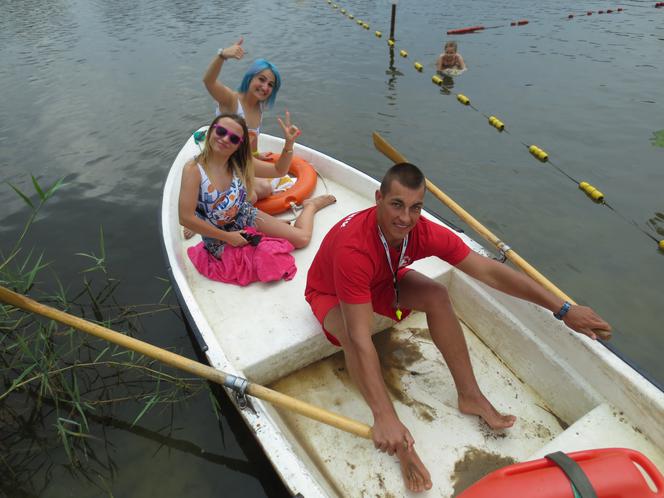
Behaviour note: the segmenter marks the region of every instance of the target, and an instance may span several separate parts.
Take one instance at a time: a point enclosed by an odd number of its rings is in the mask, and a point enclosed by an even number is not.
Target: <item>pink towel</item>
[[[264,235],[257,246],[247,245],[240,247],[228,245],[224,248],[221,259],[216,258],[206,250],[203,242],[188,248],[187,253],[193,264],[201,274],[212,280],[244,286],[256,281],[268,282],[283,279],[290,280],[295,276],[297,269],[295,265],[294,257],[289,253],[295,248],[291,243],[284,239],[269,237]],[[252,233],[257,233],[249,229],[244,231]]]

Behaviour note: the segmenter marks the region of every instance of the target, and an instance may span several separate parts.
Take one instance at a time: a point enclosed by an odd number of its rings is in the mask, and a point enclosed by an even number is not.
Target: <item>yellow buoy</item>
[[[578,184],[579,188],[585,192],[587,196],[591,198],[594,202],[598,203],[602,203],[604,200],[604,194],[593,186],[587,182],[583,181]]]
[[[362,25],[363,23],[363,21],[359,19],[356,20],[358,21],[356,21],[358,25]]]
[[[362,26],[364,29],[369,30],[370,28],[369,24],[367,23],[363,23]]]
[[[490,116],[488,119],[490,125],[494,127],[500,131],[503,131],[505,127],[504,123],[494,116]]]
[[[417,62],[415,62],[414,65],[415,69],[420,72],[424,71],[423,70],[423,65],[421,63]]]
[[[354,15],[350,14],[348,14],[348,18],[352,20],[353,18],[354,20]]]
[[[462,94],[458,94],[457,96],[457,100],[464,105],[469,105],[470,103],[470,99],[466,96]]]
[[[535,157],[542,162],[544,162],[548,161],[548,154],[543,150],[537,146],[532,144],[529,148],[529,152]]]
[[[658,244],[660,250],[664,251],[664,239],[662,240],[660,240]]]
[[[594,201],[599,203],[603,202],[604,198],[604,194],[598,190],[596,189],[592,192],[591,192],[590,196]]]
[[[377,38],[381,38],[382,36],[382,32],[378,31],[375,31],[375,35]]]
[[[393,47],[395,44],[394,40],[390,39],[388,41],[388,45],[391,47]]]
[[[343,14],[346,14],[346,10],[347,9],[343,8],[339,11]]]
[[[432,78],[432,82],[437,85],[439,86],[442,85],[443,81],[438,75],[433,75]]]
[[[399,53],[401,57],[405,57],[404,58],[408,56],[408,55],[407,51],[402,49]]]

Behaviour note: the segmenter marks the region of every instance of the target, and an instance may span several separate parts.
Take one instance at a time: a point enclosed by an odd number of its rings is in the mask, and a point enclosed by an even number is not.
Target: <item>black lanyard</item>
[[[380,226],[378,226],[378,233],[386,254],[388,264],[392,273],[393,283],[396,299],[396,309],[395,313],[398,320],[401,320],[402,312],[399,306],[399,292],[397,276],[398,269],[404,263],[406,251],[408,243],[408,235],[403,239],[402,244],[401,251],[398,263],[395,268],[393,268],[388,244]]]

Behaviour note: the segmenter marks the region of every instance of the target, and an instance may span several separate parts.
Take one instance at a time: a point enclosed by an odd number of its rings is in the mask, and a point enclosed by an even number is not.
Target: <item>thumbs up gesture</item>
[[[242,35],[234,44],[219,51],[219,55],[224,59],[228,59],[232,58],[240,60],[244,55],[244,49],[242,48],[243,40]]]

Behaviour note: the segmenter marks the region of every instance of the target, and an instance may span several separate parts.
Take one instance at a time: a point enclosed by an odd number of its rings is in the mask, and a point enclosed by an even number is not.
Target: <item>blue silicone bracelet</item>
[[[562,320],[569,310],[571,306],[570,302],[565,301],[560,310],[556,313],[554,313],[554,317],[558,319],[558,320]]]

